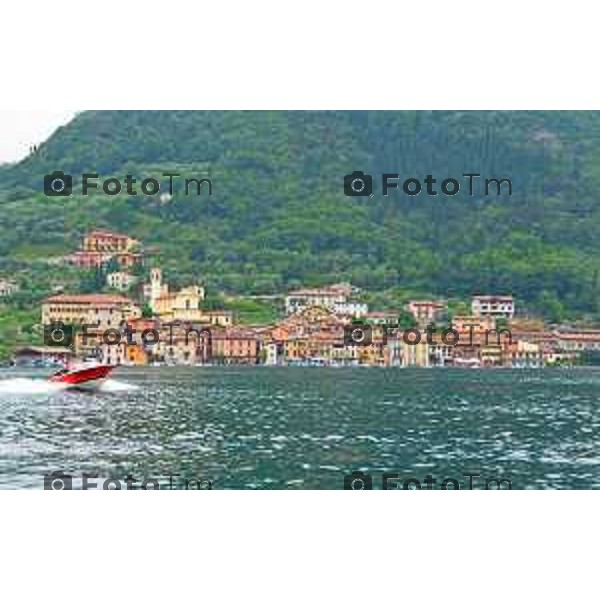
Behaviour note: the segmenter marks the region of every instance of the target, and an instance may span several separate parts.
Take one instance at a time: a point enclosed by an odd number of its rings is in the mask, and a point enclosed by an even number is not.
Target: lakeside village
[[[152,268],[147,281],[140,281],[131,271],[143,261],[143,248],[138,241],[125,235],[107,231],[93,231],[84,236],[81,250],[65,257],[65,262],[79,269],[100,269],[111,260],[120,269],[106,274],[107,285],[116,291],[112,294],[61,294],[46,298],[42,305],[41,323],[46,329],[58,321],[73,327],[75,332],[70,347],[50,344],[18,348],[14,354],[12,363],[20,366],[59,363],[71,354],[80,359],[89,358],[113,365],[189,365],[236,364],[417,367],[540,367],[550,365],[573,364],[583,353],[600,351],[600,330],[561,328],[547,329],[542,321],[515,316],[515,303],[512,296],[481,295],[472,297],[471,314],[455,315],[449,320],[444,300],[411,300],[405,306],[416,324],[408,338],[398,328],[399,312],[370,312],[368,305],[357,299],[361,291],[347,283],[290,291],[285,298],[285,316],[270,325],[240,325],[231,311],[201,309],[206,290],[198,284],[173,291],[163,279],[160,268]],[[359,344],[347,334],[354,326],[368,330],[368,337]],[[13,281],[2,281],[0,285],[0,295],[7,296],[16,291]],[[159,331],[159,339],[141,333],[149,330]],[[126,327],[136,332],[135,337],[127,339]],[[460,335],[443,333],[449,325]],[[115,330],[124,333],[116,344]],[[422,334],[418,344],[414,341],[419,330]],[[86,324],[88,335],[81,331]]]

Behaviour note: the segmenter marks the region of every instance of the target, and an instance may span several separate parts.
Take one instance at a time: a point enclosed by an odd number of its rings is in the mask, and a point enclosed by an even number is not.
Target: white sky
[[[0,163],[15,162],[25,157],[30,152],[30,146],[44,141],[60,126],[65,124],[72,119],[77,111],[41,110],[0,110]]]

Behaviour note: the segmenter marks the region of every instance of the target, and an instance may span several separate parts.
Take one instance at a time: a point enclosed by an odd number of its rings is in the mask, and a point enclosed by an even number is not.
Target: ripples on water
[[[373,473],[374,487],[380,487],[382,471],[398,472],[401,478],[452,477],[466,483],[463,472],[480,472],[483,478],[511,478],[514,488],[600,488],[600,445],[597,438],[600,371],[591,369],[519,371],[515,370],[369,369],[265,368],[187,368],[121,369],[100,393],[73,392],[31,377],[31,371],[5,371],[0,374],[0,488],[42,488],[44,473],[59,469],[76,474],[89,471],[103,477],[167,477],[170,473],[213,480],[215,488],[252,489],[342,489],[344,475],[357,468]]]

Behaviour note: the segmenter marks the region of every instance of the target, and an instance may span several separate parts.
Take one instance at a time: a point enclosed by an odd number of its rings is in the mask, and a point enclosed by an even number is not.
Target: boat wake
[[[67,384],[58,382],[52,382],[41,379],[17,378],[10,378],[12,379],[0,380],[0,395],[9,395],[24,394],[28,395],[47,394],[54,394],[65,390],[71,387]],[[97,392],[104,393],[124,392],[138,389],[138,386],[115,380],[107,380],[98,386]]]
[[[130,391],[134,390],[139,389],[139,386],[112,379],[110,379],[105,381],[99,386],[99,390],[105,392],[115,392]]]

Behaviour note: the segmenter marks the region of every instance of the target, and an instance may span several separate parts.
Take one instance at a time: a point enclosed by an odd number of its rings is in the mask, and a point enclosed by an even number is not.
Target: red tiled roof
[[[513,296],[507,295],[474,295],[471,299],[487,302],[513,302],[514,300]]]
[[[59,295],[47,298],[44,303],[78,304],[91,304],[108,305],[129,304],[133,302],[130,299],[123,296],[104,294],[91,294],[87,295]]]
[[[258,335],[255,331],[244,329],[230,328],[228,329],[224,329],[220,331],[215,329],[213,335],[213,339],[258,339]]]
[[[330,289],[324,288],[303,288],[305,289],[294,290],[289,292],[287,296],[339,296],[341,292],[334,291]]]
[[[148,329],[158,328],[162,326],[158,318],[154,318],[140,317],[142,318],[129,319],[127,324],[134,326],[139,326]]]
[[[574,340],[586,341],[584,340],[593,341],[600,341],[600,331],[596,330],[576,330],[572,331],[560,331],[555,333],[557,337],[562,340]]]
[[[107,258],[111,257],[109,253],[100,252],[92,251],[75,251],[67,256],[67,258],[89,258],[94,257]]]
[[[85,235],[88,237],[99,237],[115,239],[123,239],[121,240],[129,239],[129,236],[105,230],[94,230]]]
[[[429,300],[410,300],[409,303],[410,305],[423,306],[431,306],[442,307],[445,305],[442,303],[437,301]]]

